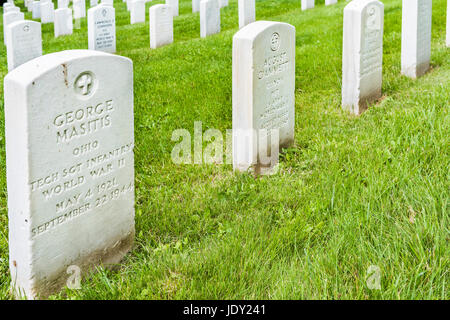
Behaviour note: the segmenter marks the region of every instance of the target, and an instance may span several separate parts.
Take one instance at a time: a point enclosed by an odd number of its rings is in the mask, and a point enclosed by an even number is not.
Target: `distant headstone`
[[[88,10],[88,46],[90,50],[96,50],[103,51],[111,53],[115,53],[116,49],[115,17],[115,11],[114,7],[110,6],[97,6]]]
[[[178,16],[179,14],[179,0],[166,0],[166,4],[172,7],[172,12],[173,16]]]
[[[16,68],[26,62],[42,55],[42,47],[41,24],[38,22],[27,20],[21,20],[9,24],[7,30],[7,50],[8,72]]]
[[[32,11],[32,6],[33,0],[26,0],[25,3],[26,3],[27,11],[30,12]]]
[[[173,43],[173,16],[171,12],[171,7],[168,5],[159,4],[150,7],[149,11],[150,29],[150,47],[153,49],[169,44]]]
[[[35,59],[16,68],[5,77],[5,116],[9,233],[9,252],[12,287],[15,295],[30,298],[44,298],[58,291],[67,284],[73,284],[73,273],[78,270],[77,278],[101,265],[117,264],[132,246],[134,235],[134,176],[133,83],[132,62],[128,58],[90,50],[72,50],[49,54]]]
[[[98,0],[90,0],[90,7],[94,7],[98,5]]]
[[[74,19],[79,19],[85,17],[86,17],[86,9],[85,0],[73,0],[73,5]]]
[[[143,23],[145,23],[145,4],[144,0],[134,0],[131,2],[130,15],[130,24]]]
[[[402,32],[401,67],[402,74],[414,79],[419,77],[426,73],[430,66],[431,48],[432,6],[432,0],[403,0],[402,11]]]
[[[5,14],[11,12],[20,12],[20,8],[16,6],[10,5],[3,8],[3,14]]]
[[[40,17],[40,2],[38,1],[33,1],[32,6],[32,18],[35,19],[39,19]]]
[[[278,148],[290,146],[294,141],[295,95],[295,28],[291,25],[284,23],[268,21],[258,21],[248,25],[237,32],[233,38],[233,64],[232,68],[233,90],[233,169],[246,172],[251,166],[258,174],[269,171],[278,161]],[[269,154],[276,157],[275,161],[267,160]]]
[[[57,4],[58,8],[59,9],[64,8],[68,8],[69,2],[69,0],[58,0]]]
[[[337,2],[337,0],[325,0],[325,4],[326,6],[336,4]]]
[[[242,28],[248,24],[254,22],[256,18],[255,17],[255,0],[238,0],[238,4],[239,24],[239,28]]]
[[[315,0],[301,0],[301,9],[304,10],[310,9],[314,8],[315,4]]]
[[[20,12],[10,12],[3,15],[3,22],[4,42],[5,46],[7,43],[7,29],[8,25],[12,23],[17,21],[24,20],[24,13]]]
[[[73,33],[72,9],[68,8],[63,8],[55,10],[55,14],[54,31],[55,37],[58,37],[64,35],[69,35]]]
[[[201,0],[200,7],[200,37],[206,37],[209,35],[215,34],[220,32],[220,9],[218,0]]]
[[[219,0],[219,4],[220,8],[221,8],[225,7],[229,5],[229,1],[227,0]]]
[[[49,1],[45,2],[41,2],[40,15],[41,13],[41,23],[43,24],[50,23],[54,22],[54,6],[53,2]]]
[[[344,10],[343,53],[342,105],[344,109],[348,110],[354,114],[360,114],[367,109],[369,103],[381,97],[382,73],[383,43],[384,5],[380,2],[376,0],[354,0],[347,5]]]
[[[195,12],[199,12],[200,8],[200,0],[192,0],[192,10],[193,14]]]

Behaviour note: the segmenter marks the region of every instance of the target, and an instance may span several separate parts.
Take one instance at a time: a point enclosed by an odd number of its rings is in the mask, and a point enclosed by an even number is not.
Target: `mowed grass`
[[[256,178],[250,174],[234,174],[231,165],[177,165],[171,162],[171,152],[176,142],[170,140],[174,129],[185,128],[193,135],[194,121],[201,121],[203,130],[217,128],[224,132],[232,126],[232,36],[238,29],[237,0],[230,0],[230,5],[222,10],[222,33],[203,39],[199,38],[199,14],[191,13],[191,0],[180,0],[180,17],[174,19],[175,43],[156,50],[149,50],[148,7],[163,1],[148,2],[146,24],[130,25],[124,2],[116,1],[117,54],[131,58],[134,62],[136,202],[136,239],[134,248],[114,271],[101,268],[83,279],[81,290],[66,290],[51,298],[68,299],[449,299],[449,161],[450,49],[445,47],[446,0],[433,1],[432,70],[416,81],[400,76],[401,30],[401,0],[385,0],[383,98],[360,117],[350,116],[340,108],[343,10],[346,1],[325,8],[323,0],[316,1],[316,9],[301,12],[299,0],[256,0],[256,19],[288,22],[296,27],[296,107],[295,145],[282,153],[278,175]],[[8,239],[3,112],[0,112],[0,189],[0,298],[9,300]],[[84,18],[73,35],[54,39],[52,25],[43,25],[43,53],[87,47],[87,24]],[[371,290],[365,282],[371,265],[381,268],[381,290]],[[0,61],[1,80],[7,72],[5,48],[2,41]]]

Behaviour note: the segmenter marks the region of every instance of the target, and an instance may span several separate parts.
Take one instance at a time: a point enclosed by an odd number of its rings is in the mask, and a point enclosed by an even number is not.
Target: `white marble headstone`
[[[69,2],[69,0],[58,0],[57,5],[58,5],[58,9],[64,8],[68,8]]]
[[[173,16],[178,16],[179,14],[179,0],[166,0],[166,4],[172,7],[172,12]]]
[[[238,6],[239,24],[239,28],[242,28],[248,24],[254,22],[256,18],[255,17],[255,0],[238,0]]]
[[[301,9],[304,10],[310,9],[314,8],[315,4],[315,0],[301,0]]]
[[[219,4],[220,8],[221,8],[225,7],[229,5],[229,1],[227,0],[219,0]]]
[[[269,150],[273,147],[287,147],[294,142],[295,104],[295,27],[286,23],[267,21],[257,21],[246,26],[238,31],[233,38],[233,58],[232,62],[233,82],[233,170],[245,171],[253,167],[256,173],[261,173],[263,167],[272,167],[277,163],[262,161],[262,157],[270,154]],[[278,132],[278,140],[264,142],[265,133],[270,134],[273,130]],[[277,139],[273,134],[270,138]]]
[[[111,53],[115,53],[116,49],[116,42],[115,19],[115,11],[114,7],[110,6],[105,6],[97,6],[88,10],[88,46],[90,50],[96,50],[103,51]]]
[[[134,239],[134,181],[133,76],[132,61],[128,58],[91,50],[71,50],[49,54],[30,61],[16,68],[5,77],[5,117],[9,231],[9,251],[12,286],[17,295],[24,295],[28,298],[44,298],[65,286],[70,275],[67,271],[69,267],[77,266],[83,274],[101,264],[105,266],[118,263],[131,247]]]
[[[3,15],[3,23],[4,41],[5,46],[7,43],[7,29],[8,25],[12,23],[17,21],[24,20],[24,13],[19,11],[20,12],[10,12]]]
[[[402,11],[402,35],[401,58],[401,70],[402,74],[414,79],[419,77],[426,73],[430,66],[431,48],[432,7],[432,0],[403,0]]]
[[[90,0],[90,7],[94,7],[98,5],[98,0]]]
[[[325,0],[325,4],[326,6],[336,4],[337,2],[337,0]]]
[[[167,5],[159,4],[150,7],[149,11],[150,29],[150,47],[153,49],[169,44],[173,43],[173,16],[171,12],[171,7]]]
[[[7,30],[7,50],[8,72],[16,68],[26,62],[42,55],[42,46],[41,23],[29,20],[21,20],[9,24]]]
[[[54,22],[54,6],[53,2],[49,1],[45,2],[41,2],[40,15],[41,13],[41,23],[43,24],[50,23]]]
[[[343,108],[354,114],[360,114],[367,109],[369,103],[381,98],[382,75],[383,43],[384,5],[380,2],[376,0],[354,0],[347,5],[344,10],[343,53],[342,103]]]
[[[33,1],[32,6],[32,18],[35,19],[39,19],[40,17],[40,2],[38,1]]]
[[[11,12],[20,12],[20,8],[16,6],[10,5],[11,6],[7,6],[3,8],[3,14],[5,14]]]
[[[199,12],[200,10],[200,0],[192,0],[192,12]]]
[[[143,23],[145,23],[145,4],[144,0],[132,0],[130,10],[130,24]]]
[[[220,9],[218,0],[201,0],[200,7],[200,37],[206,37],[209,35],[215,34],[220,32]]]
[[[101,0],[101,4],[104,5],[108,5],[113,6],[113,0]]]
[[[85,0],[73,0],[73,7],[74,19],[79,19],[81,18],[86,17],[86,7]]]
[[[199,12],[200,8],[200,0],[192,0],[192,12]]]
[[[64,35],[69,35],[73,33],[73,28],[72,9],[68,8],[61,8],[55,10],[55,14],[54,31],[55,37],[58,37]]]

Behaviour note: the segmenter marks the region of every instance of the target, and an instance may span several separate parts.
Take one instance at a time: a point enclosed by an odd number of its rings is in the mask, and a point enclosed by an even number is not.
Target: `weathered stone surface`
[[[233,38],[233,129],[233,169],[243,171],[253,167],[256,173],[262,173],[263,169],[273,167],[278,161],[277,157],[275,163],[262,160],[268,155],[278,154],[278,148],[290,146],[294,141],[295,95],[295,28],[291,25],[285,23],[264,21],[257,21],[246,26],[236,33]],[[265,143],[263,138],[272,133],[272,129],[278,133],[278,140],[276,135],[271,135],[271,139]]]
[[[343,108],[355,114],[360,114],[367,109],[369,103],[381,98],[382,73],[383,41],[384,5],[380,2],[376,0],[357,0],[350,3],[345,7],[344,12],[343,51],[342,104]]]
[[[242,28],[248,24],[254,22],[256,18],[255,17],[255,0],[238,0],[239,25],[239,28]]]
[[[114,7],[101,5],[102,6],[97,6],[88,10],[88,46],[90,50],[96,50],[103,51],[111,53],[115,53],[116,49],[115,15],[115,11]]]
[[[69,281],[68,267],[78,266],[83,273],[100,264],[107,265],[116,264],[132,246],[134,235],[134,177],[133,86],[132,63],[128,58],[90,50],[73,50],[49,54],[30,61],[16,68],[5,77],[5,117],[9,231],[9,251],[12,286],[16,295],[30,298],[44,298],[62,288]]]
[[[200,37],[206,37],[209,35],[215,34],[220,32],[220,9],[218,0],[202,0],[200,4]]]
[[[401,58],[401,72],[402,74],[414,79],[421,76],[427,72],[430,66],[431,46],[432,0],[403,0],[402,11],[402,35]]]
[[[160,4],[150,7],[149,12],[150,28],[150,47],[153,49],[169,44],[173,42],[173,16],[171,11],[171,7],[167,5]]]
[[[69,35],[73,33],[73,27],[72,10],[69,8],[60,8],[62,9],[57,9],[55,10],[55,14],[54,31],[55,37],[58,37],[64,35]]]
[[[41,24],[37,22],[28,20],[19,20],[8,25],[7,36],[7,50],[8,72],[26,62],[42,55],[42,47]]]

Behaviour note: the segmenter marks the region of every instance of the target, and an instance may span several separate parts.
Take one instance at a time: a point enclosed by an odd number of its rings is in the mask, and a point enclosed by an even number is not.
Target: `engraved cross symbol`
[[[29,25],[25,25],[23,28],[23,31],[28,32],[29,30]]]
[[[82,95],[85,95],[89,93],[89,87],[92,83],[92,80],[90,75],[86,74],[80,77],[77,83],[77,85],[81,90]]]

